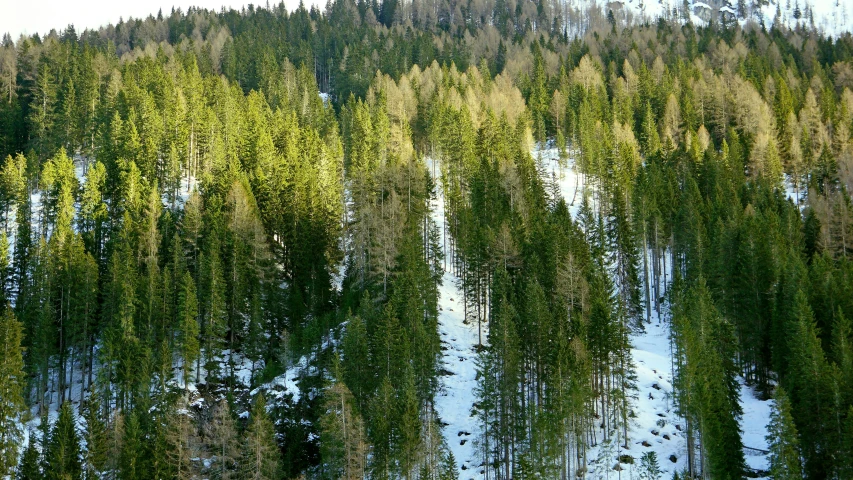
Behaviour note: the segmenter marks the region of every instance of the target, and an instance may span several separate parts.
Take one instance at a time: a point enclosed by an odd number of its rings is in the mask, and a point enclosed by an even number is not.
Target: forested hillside
[[[163,13],[79,33],[72,26],[41,36],[2,39],[0,64],[0,478],[33,479],[351,479],[702,478],[853,479],[853,39],[849,32],[824,37],[809,21],[766,25],[745,17],[698,21],[686,1],[658,18],[632,14],[630,9],[545,2],[360,2],[331,0],[324,11],[274,7]],[[766,444],[745,444],[742,429],[744,390],[772,404]],[[743,447],[765,448],[768,468],[750,467]],[[655,399],[666,411],[644,410]]]

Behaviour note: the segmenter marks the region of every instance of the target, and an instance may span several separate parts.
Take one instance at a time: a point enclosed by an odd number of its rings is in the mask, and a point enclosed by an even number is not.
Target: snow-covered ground
[[[629,478],[636,478],[639,473],[640,458],[647,452],[654,452],[660,468],[663,472],[660,478],[671,478],[673,473],[683,471],[687,464],[687,449],[686,438],[683,434],[684,420],[675,413],[673,398],[672,354],[669,337],[670,332],[664,308],[661,319],[653,308],[651,323],[645,325],[645,331],[631,334],[631,358],[635,369],[637,389],[634,393],[631,408],[633,416],[630,420],[628,447],[615,449],[601,444],[590,449],[588,455],[592,479],[607,474],[618,476],[612,469],[620,456],[629,455],[635,460],[633,464],[627,463],[620,465]],[[559,191],[565,200],[573,217],[577,214],[584,190],[583,177],[576,170],[571,155],[562,167],[559,161],[559,152],[553,148],[546,148],[533,154],[540,159],[540,169],[546,176],[545,180],[556,179]]]
[[[671,478],[673,473],[685,471],[687,464],[687,448],[684,419],[676,415],[673,400],[673,378],[669,323],[665,307],[660,317],[653,311],[651,323],[645,325],[645,331],[631,334],[631,357],[635,368],[637,389],[633,396],[628,448],[615,448],[600,444],[588,451],[590,478],[620,478],[623,472],[627,478],[638,478],[641,457],[647,452],[654,452],[662,473],[660,478]],[[464,324],[460,292],[456,287],[456,277],[446,269],[439,299],[443,367],[449,372],[442,379],[442,389],[435,402],[438,413],[444,424],[444,436],[456,459],[462,480],[483,478],[478,454],[473,445],[473,439],[479,429],[472,413],[477,383],[476,366],[477,324]],[[747,465],[754,470],[766,471],[767,466],[765,434],[772,402],[757,399],[752,389],[744,385],[741,379],[741,402],[744,414],[741,422]],[[565,200],[573,216],[577,214],[583,193],[583,176],[576,171],[571,160],[560,166],[558,150],[546,147],[533,152],[544,180],[556,183],[556,189]],[[433,218],[439,225],[443,225],[444,212],[443,195],[439,194],[437,203],[433,205]],[[611,470],[622,454],[634,457],[634,464],[621,464],[622,473]],[[484,323],[483,336],[485,342],[488,327]],[[442,244],[446,240],[442,228]]]
[[[687,456],[686,440],[683,434],[684,421],[675,414],[672,398],[672,358],[666,309],[660,319],[654,311],[651,323],[646,325],[644,332],[633,334],[631,356],[635,368],[637,389],[633,399],[628,449],[598,445],[589,450],[590,478],[618,474],[611,469],[620,455],[632,455],[635,464],[622,464],[623,471],[630,478],[636,478],[640,459],[645,452],[655,452],[664,479],[685,469]],[[477,419],[472,415],[477,384],[476,362],[479,333],[477,323],[465,323],[461,292],[457,287],[457,279],[449,269],[449,251],[444,251],[447,259],[439,301],[439,331],[441,339],[443,376],[441,389],[436,398],[436,408],[443,425],[444,437],[456,460],[461,480],[482,478],[479,455],[474,446],[474,439],[478,431]],[[762,401],[741,381],[741,402],[744,414],[741,422],[747,465],[754,470],[766,471],[768,467],[765,436],[772,401]],[[556,191],[566,200],[572,215],[576,215],[584,192],[583,177],[576,172],[571,159],[561,165],[557,149],[545,147],[533,152],[544,180],[556,183]],[[251,392],[265,391],[271,406],[291,395],[294,402],[300,398],[299,377],[311,368],[313,353],[298,359],[282,374]],[[249,387],[253,363],[235,353],[235,375],[238,382]],[[80,396],[82,376],[78,366],[68,375],[72,380],[68,393],[76,411]],[[438,199],[432,203],[432,216],[437,225],[444,226],[444,197],[439,184]],[[37,224],[41,209],[40,194],[36,191],[33,195],[33,223]],[[54,393],[48,414],[51,422],[55,421],[58,408],[58,394]],[[184,388],[177,361],[174,367],[176,378],[170,382],[173,388]],[[35,431],[41,419],[35,416],[24,427],[25,437],[31,431]],[[336,342],[335,332],[329,332],[319,348],[326,348]],[[450,245],[444,228],[440,228],[442,245],[447,249]],[[489,327],[485,322],[482,326],[482,340],[485,345]],[[198,392],[192,381],[186,388],[191,392]],[[257,374],[264,366],[257,364],[254,369]],[[228,355],[226,350],[220,358],[224,363]],[[82,180],[84,171],[80,168],[77,173]],[[236,412],[244,417],[249,412]],[[202,372],[201,383],[206,375]]]
[[[753,388],[744,384],[744,379],[738,378],[741,385],[740,399],[743,415],[740,423],[746,463],[748,467],[756,471],[768,472],[770,464],[767,454],[768,445],[766,440],[767,428],[770,418],[770,411],[774,404],[773,400],[761,400]]]
[[[476,347],[478,343],[478,324],[465,323],[462,295],[457,286],[457,279],[450,271],[449,239],[443,226],[445,213],[444,195],[439,181],[437,201],[432,202],[432,219],[440,228],[441,236],[440,243],[445,246],[446,265],[439,294],[439,329],[442,353],[442,366],[446,373],[442,378],[442,386],[435,400],[436,409],[443,424],[443,431],[446,441],[456,460],[460,475],[459,479],[479,478],[479,462],[474,446],[474,437],[477,430],[476,418],[472,414],[477,384],[476,371]],[[482,336],[484,344],[488,333],[488,326],[484,322]]]

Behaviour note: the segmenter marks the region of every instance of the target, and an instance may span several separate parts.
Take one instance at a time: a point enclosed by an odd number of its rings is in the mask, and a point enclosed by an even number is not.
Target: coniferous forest
[[[850,479],[853,472],[853,36],[819,30],[807,5],[777,5],[773,23],[757,14],[768,1],[738,2],[733,11],[699,22],[687,0],[655,17],[633,14],[621,4],[531,1],[330,0],[324,9],[276,6],[162,12],[80,33],[71,25],[40,35],[2,38],[0,58],[0,479],[491,479]],[[745,441],[745,391],[768,409],[761,446]],[[666,370],[647,383],[639,344],[654,336]],[[637,434],[649,415],[653,445]],[[652,399],[666,405],[666,413],[643,412]],[[755,451],[767,466],[753,467]]]

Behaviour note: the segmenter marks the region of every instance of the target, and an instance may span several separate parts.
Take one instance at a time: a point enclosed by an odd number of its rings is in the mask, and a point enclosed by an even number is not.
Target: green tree
[[[235,420],[232,415],[229,405],[226,400],[222,400],[214,406],[211,420],[206,424],[206,432],[207,444],[213,457],[213,463],[210,469],[217,480],[229,480],[239,478],[240,444]]]
[[[23,395],[26,384],[22,347],[23,333],[23,327],[17,320],[11,308],[7,304],[0,318],[0,380],[0,475],[11,475],[17,465],[19,450],[22,439],[22,432],[20,426],[20,416],[26,409]]]
[[[45,454],[45,472],[48,478],[58,480],[78,480],[82,478],[81,451],[75,416],[70,402],[64,402],[60,408],[58,418],[53,427]]]
[[[83,458],[83,468],[86,479],[97,479],[108,463],[109,445],[109,432],[106,424],[102,419],[102,408],[96,391],[92,389],[81,407],[82,415],[85,421],[85,427],[82,437],[86,446]]]
[[[131,412],[124,423],[123,430],[116,432],[122,434],[118,462],[118,478],[122,480],[141,480],[147,477],[146,452],[146,447],[144,443],[144,433],[136,412]]]
[[[15,477],[18,480],[40,480],[44,478],[40,469],[39,452],[37,448],[34,433],[31,432],[30,436],[30,440],[25,448],[19,465]]]
[[[183,369],[183,379],[185,387],[188,387],[195,362],[200,354],[198,315],[198,300],[195,285],[190,272],[184,272],[179,288],[178,299],[178,349],[181,354]]]
[[[354,480],[364,478],[367,458],[367,444],[363,421],[354,408],[354,399],[349,390],[343,382],[338,381],[329,386],[325,392],[325,410],[320,419],[320,425],[321,437],[320,441],[321,455],[325,478]]]
[[[249,424],[245,433],[242,460],[244,474],[243,478],[253,480],[271,480],[279,478],[280,466],[280,452],[275,437],[274,427],[266,410],[266,402],[263,394],[258,394],[250,413]]]
[[[772,409],[768,426],[768,434],[766,438],[769,446],[770,473],[772,478],[780,480],[798,480],[803,478],[798,434],[792,413],[791,406],[783,387],[778,386],[775,395],[775,402]]]
[[[655,452],[645,452],[640,459],[640,479],[645,480],[658,480],[663,472],[658,463],[657,457]]]
[[[218,378],[220,374],[219,365],[216,358],[225,346],[225,339],[227,332],[226,300],[225,284],[220,253],[220,243],[218,239],[218,233],[214,232],[211,236],[201,257],[202,270],[201,275],[202,286],[199,296],[202,300],[204,316],[203,324],[204,328],[201,334],[204,350],[205,362],[204,366],[209,382]]]

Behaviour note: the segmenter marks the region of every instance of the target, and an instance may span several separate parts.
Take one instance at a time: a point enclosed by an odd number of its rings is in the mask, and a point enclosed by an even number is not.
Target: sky
[[[15,41],[22,34],[30,35],[38,32],[42,37],[54,28],[59,32],[72,23],[79,34],[85,29],[94,29],[110,23],[115,24],[122,18],[146,18],[149,14],[156,15],[161,8],[164,16],[170,13],[173,6],[178,7],[185,11],[191,6],[220,10],[223,5],[230,8],[239,9],[250,3],[257,5],[266,5],[266,0],[130,0],[0,0],[0,36],[9,32]],[[294,10],[298,5],[300,0],[284,0],[288,10]],[[271,5],[278,4],[280,0],[270,0]],[[310,6],[312,0],[305,0],[306,7]],[[318,0],[312,2],[320,4]]]

